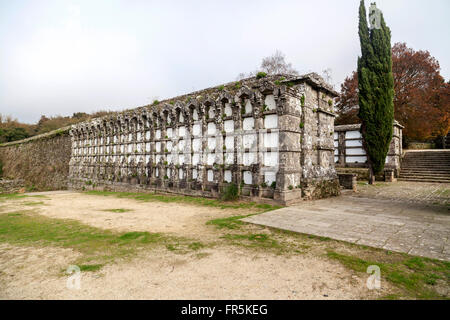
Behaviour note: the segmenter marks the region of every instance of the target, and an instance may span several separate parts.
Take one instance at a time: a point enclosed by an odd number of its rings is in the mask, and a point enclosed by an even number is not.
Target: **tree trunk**
[[[372,166],[370,164],[369,166],[369,179],[368,183],[371,185],[375,184],[375,177]]]

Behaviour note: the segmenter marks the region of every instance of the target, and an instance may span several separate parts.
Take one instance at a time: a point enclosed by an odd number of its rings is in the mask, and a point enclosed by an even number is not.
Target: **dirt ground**
[[[39,215],[61,219],[73,219],[98,228],[122,231],[137,231],[160,232],[178,236],[187,236],[203,241],[218,241],[219,245],[184,254],[178,254],[162,248],[141,252],[133,258],[106,265],[97,272],[81,272],[80,289],[67,289],[68,276],[61,274],[79,254],[73,250],[55,247],[32,247],[12,245],[6,243],[0,244],[0,299],[355,299],[376,298],[391,292],[388,285],[377,291],[367,290],[366,283],[367,277],[358,275],[337,262],[311,252],[293,255],[285,255],[263,250],[220,244],[220,231],[205,222],[220,217],[227,217],[252,212],[248,210],[223,209],[176,203],[144,202],[128,199],[67,192],[45,193],[46,199],[33,199],[44,203],[33,207]],[[10,212],[28,208],[24,201],[11,200],[0,203],[0,212]],[[118,208],[131,210],[123,213],[103,211]]]

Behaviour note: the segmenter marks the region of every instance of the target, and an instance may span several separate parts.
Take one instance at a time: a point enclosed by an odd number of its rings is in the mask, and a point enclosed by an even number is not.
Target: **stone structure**
[[[357,174],[351,173],[340,173],[338,174],[339,180],[340,186],[341,186],[345,189],[350,189],[356,192],[357,190]]]
[[[3,177],[8,180],[23,180],[24,185],[30,189],[35,190],[56,190],[67,189],[69,172],[69,164],[71,153],[71,141],[69,133],[69,126],[44,134],[32,137],[24,140],[7,143],[0,145],[0,164],[2,165]]]
[[[272,199],[283,204],[287,204],[303,199],[319,198],[339,194],[339,184],[334,166],[334,148],[333,143],[334,125],[333,100],[338,94],[325,83],[321,77],[314,73],[299,77],[284,75],[255,77],[204,90],[113,115],[74,125],[70,132],[72,139],[72,153],[70,161],[69,189],[132,190],[146,190],[212,197],[218,197],[231,184],[238,185],[241,197],[256,199]]]
[[[365,150],[363,149],[362,138],[360,131],[361,124],[357,124],[353,125],[347,125],[335,126],[334,140],[335,154],[334,160],[337,168],[367,168],[367,158]],[[393,127],[393,136],[386,161],[385,170],[387,171],[385,176],[388,181],[392,181],[399,176],[402,156],[402,131],[403,127],[396,120]],[[392,170],[394,175],[392,176]]]
[[[25,183],[24,181],[19,179],[15,180],[11,180],[3,179],[0,178],[0,194],[7,194],[20,192],[24,190],[25,190]]]

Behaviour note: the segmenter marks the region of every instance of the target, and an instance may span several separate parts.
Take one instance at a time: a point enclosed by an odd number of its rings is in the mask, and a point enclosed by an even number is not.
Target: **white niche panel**
[[[265,152],[264,155],[264,166],[269,167],[274,167],[278,165],[278,152]]]
[[[225,164],[229,165],[234,164],[234,153],[226,153],[225,156]]]
[[[193,127],[193,131],[192,131],[194,136],[200,136],[201,134],[201,125],[199,124],[194,124]]]
[[[277,148],[278,146],[278,132],[273,132],[269,133],[265,133],[263,134],[264,142],[264,148]]]
[[[232,120],[226,120],[224,123],[224,129],[226,133],[230,133],[234,131],[234,121]]]
[[[184,126],[180,126],[182,127],[179,127],[178,132],[179,137],[182,138],[186,135],[186,128]]]
[[[233,150],[234,148],[234,137],[232,136],[229,136],[225,137],[225,142],[226,150]]]
[[[192,157],[192,163],[194,166],[199,164],[200,162],[200,154],[196,153],[194,153]]]
[[[196,152],[200,152],[202,147],[202,143],[201,139],[193,139],[192,142],[193,151]]]
[[[216,134],[216,127],[215,123],[210,122],[209,124],[208,122],[207,133],[208,135],[212,135]]]
[[[266,186],[271,186],[273,182],[276,182],[276,173],[274,172],[265,172],[264,177],[264,182],[268,185]]]
[[[227,117],[233,116],[232,115],[232,110],[231,105],[230,103],[226,103],[225,105],[224,112]]]
[[[224,181],[228,183],[231,183],[232,181],[232,174],[231,170],[226,170],[224,173]]]
[[[251,148],[256,147],[256,144],[257,138],[256,134],[248,134],[243,136],[243,148]]]
[[[245,112],[246,114],[251,113],[253,108],[250,100],[248,98],[246,101],[245,108]]]
[[[214,174],[213,170],[208,170],[207,173],[207,178],[208,182],[213,182],[214,180]]]
[[[252,173],[249,171],[245,171],[244,170],[243,175],[244,184],[249,185],[253,184],[252,183]]]
[[[278,115],[274,114],[275,115],[266,115],[264,119],[264,125],[265,129],[274,129],[278,127]]]
[[[250,117],[251,118],[245,118],[243,121],[243,129],[246,130],[253,130],[254,128],[255,121],[254,118]]]
[[[265,98],[265,102],[264,102],[266,106],[267,110],[275,110],[276,108],[276,103],[274,97],[274,95],[267,95]]]
[[[207,165],[213,165],[215,162],[215,154],[213,153],[208,153],[207,156]]]
[[[243,165],[245,166],[249,166],[255,163],[256,163],[256,155],[258,155],[254,152],[243,153]]]

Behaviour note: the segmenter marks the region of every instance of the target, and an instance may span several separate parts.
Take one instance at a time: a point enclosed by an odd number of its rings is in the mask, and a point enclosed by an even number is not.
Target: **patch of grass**
[[[41,201],[33,202],[34,201],[31,201],[27,202],[21,203],[26,206],[31,206],[44,205],[45,203]]]
[[[103,211],[117,213],[123,213],[132,211],[134,210],[130,209],[119,208],[117,209],[105,209],[101,211]]]
[[[199,242],[193,242],[188,245],[189,250],[190,249],[196,251],[201,249],[205,247],[205,245],[203,243]]]
[[[139,193],[121,192],[99,191],[87,191],[83,193],[88,195],[105,196],[114,196],[120,198],[134,199],[140,201],[149,202],[158,201],[156,202],[175,203],[184,203],[203,206],[220,208],[223,209],[259,209],[267,211],[281,208],[281,206],[266,204],[258,204],[254,202],[226,202],[216,199],[212,199],[179,195],[166,195],[154,193]]]
[[[0,194],[0,200],[11,200],[22,199],[28,197],[27,195],[20,194],[16,193],[12,193],[10,194]]]
[[[142,249],[150,249],[158,246],[173,247],[182,252],[196,251],[202,248],[202,244],[188,239],[158,233],[140,232],[132,232],[120,233],[93,227],[71,220],[55,219],[37,215],[32,211],[19,211],[0,214],[0,243],[9,243],[15,245],[40,246],[52,246],[72,249],[82,254],[73,264],[83,266],[89,271],[97,271],[102,265],[113,262],[118,259],[132,256]]]
[[[273,239],[271,235],[265,234],[258,234],[250,233],[248,234],[226,234],[221,238],[228,240],[231,244],[245,247],[250,248],[269,249],[275,249],[279,253],[283,252],[286,248],[275,239]]]
[[[47,199],[49,198],[44,195],[27,195],[19,193],[13,193],[9,194],[0,194],[0,202],[3,202],[9,200],[18,200],[30,198],[36,198]]]
[[[88,265],[90,264],[87,264],[83,265],[79,265],[80,271],[93,272],[100,270],[104,265],[102,264],[94,264]]]
[[[422,299],[444,299],[449,297],[443,296],[434,289],[434,287],[439,279],[443,279],[448,284],[450,280],[450,263],[448,262],[425,258],[417,257],[413,257],[406,255],[399,255],[400,258],[396,261],[391,260],[387,262],[380,258],[378,258],[374,261],[365,260],[357,256],[338,253],[334,251],[328,251],[327,256],[332,259],[338,261],[348,268],[358,272],[365,273],[369,265],[376,265],[380,268],[382,277],[401,290],[403,294],[408,297]]]
[[[245,215],[235,216],[224,218],[215,219],[211,220],[206,223],[208,225],[213,225],[217,227],[215,228],[222,229],[239,229],[244,223],[244,222],[240,220],[243,219],[247,217],[254,215],[252,214],[248,215]]]
[[[331,241],[334,240],[328,237],[320,236],[311,235],[307,235],[308,238],[312,239],[316,239],[323,242]]]

